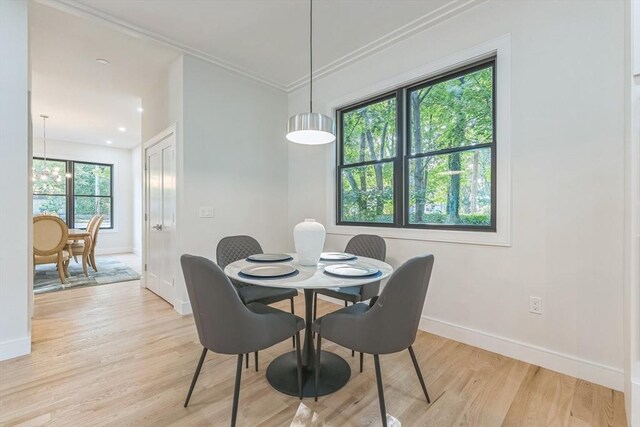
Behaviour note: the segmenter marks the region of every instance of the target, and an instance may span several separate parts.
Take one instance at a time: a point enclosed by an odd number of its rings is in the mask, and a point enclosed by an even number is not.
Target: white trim
[[[511,117],[511,35],[507,34],[502,36],[436,61],[431,62],[418,68],[360,89],[348,95],[327,103],[325,114],[333,116],[338,108],[345,106],[407,84],[471,63],[493,54],[497,55],[496,67],[497,89],[496,111],[497,121],[496,125],[497,187],[497,232],[482,232],[451,230],[444,230],[349,226],[336,225],[336,187],[335,183],[336,171],[336,150],[328,150],[326,183],[327,189],[327,234],[336,234],[353,235],[361,233],[371,233],[380,235],[386,238],[446,242],[498,246],[511,246]]]
[[[17,357],[29,354],[31,353],[31,336],[24,337],[2,342],[0,342],[0,361],[6,360]]]
[[[621,392],[624,388],[624,373],[621,369],[597,363],[530,344],[495,335],[485,332],[422,315],[420,323],[420,329],[440,336],[503,355],[548,369],[608,387]]]
[[[140,247],[134,247],[132,252],[136,255],[141,256],[142,254],[142,248]]]
[[[190,302],[191,301],[183,301],[179,299],[176,298],[173,305],[175,311],[181,315],[187,315],[192,313],[192,308]]]
[[[141,166],[142,178],[141,182],[142,186],[141,192],[142,196],[141,223],[142,238],[141,239],[142,247],[141,256],[143,273],[140,283],[141,287],[147,288],[147,279],[146,268],[148,261],[148,234],[149,222],[145,219],[148,217],[147,186],[148,172],[146,168],[147,156],[147,150],[174,134],[174,151],[176,154],[175,163],[176,183],[178,179],[178,164],[179,160],[178,155],[180,144],[177,131],[177,123],[172,124],[142,144],[141,151]],[[181,314],[187,314],[191,312],[190,303],[187,301],[188,308],[183,301],[179,300],[175,294],[177,292],[174,285],[172,298],[174,300],[172,304],[177,312]],[[176,245],[176,238],[172,239],[173,247],[169,249],[177,256]],[[176,186],[176,190],[175,199],[177,204],[179,200],[179,186]],[[176,215],[177,213],[177,205],[176,206]]]
[[[122,254],[126,254],[133,253],[133,248],[131,247],[96,247],[95,251],[96,255],[103,255]]]
[[[75,15],[99,21],[120,32],[156,42],[243,76],[285,92],[290,93],[306,85],[309,78],[308,74],[289,83],[280,82],[259,74],[198,49],[191,47],[171,38],[129,23],[85,4],[72,0],[35,0],[40,3]],[[483,3],[488,0],[452,0],[439,8],[420,17],[384,35],[373,41],[314,71],[314,78],[319,78],[327,76],[347,66],[352,63],[374,54],[416,34]]]
[[[640,396],[640,380],[632,380],[631,385],[631,392],[630,407],[628,413],[628,421],[630,426],[635,427],[640,427],[640,399],[633,399],[633,396]]]

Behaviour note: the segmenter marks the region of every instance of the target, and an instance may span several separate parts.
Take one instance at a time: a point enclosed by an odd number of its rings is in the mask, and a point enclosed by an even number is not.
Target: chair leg
[[[364,372],[363,371],[363,354],[364,353],[360,352],[360,373]]]
[[[411,345],[408,349],[411,356],[412,361],[425,396],[428,403],[431,403],[423,377],[420,369],[418,363],[417,359]]]
[[[66,276],[64,266],[64,262],[63,262],[61,257],[58,258],[57,267],[60,279],[62,284],[66,284]]]
[[[299,390],[299,397],[301,401],[303,399],[302,378],[302,362],[300,346],[300,334],[298,331],[295,336],[296,347],[297,367],[298,384]]]
[[[200,372],[207,352],[207,348],[203,348],[203,350],[193,377],[184,405],[185,409],[187,407],[191,396],[198,378]]]
[[[90,260],[91,258],[91,263],[94,270],[96,272],[98,271],[97,266],[95,259],[95,253],[93,252],[91,252],[89,256]]]
[[[379,359],[379,355],[374,354],[374,360],[376,376],[378,392],[379,402],[382,421],[383,427],[387,427],[387,420],[385,403],[384,396],[380,365]]]
[[[290,300],[291,314],[295,315],[294,303],[294,299],[292,297]],[[295,350],[296,346],[295,338],[292,338],[293,343],[293,347]]]
[[[319,381],[320,368],[321,346],[321,337],[320,333],[317,333],[316,355],[315,366],[315,401],[318,401]]]
[[[231,426],[235,427],[236,423],[239,397],[240,385],[241,381],[242,365],[243,354],[239,354],[238,357],[236,373],[234,392],[233,401],[232,413]]]
[[[246,353],[245,355],[246,365],[246,369],[250,368],[249,367],[249,353]]]
[[[254,361],[255,367],[255,371],[258,372],[258,353],[257,350],[254,354]]]

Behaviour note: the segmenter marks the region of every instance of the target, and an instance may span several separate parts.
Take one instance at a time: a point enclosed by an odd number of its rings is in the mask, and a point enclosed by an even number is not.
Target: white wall
[[[131,164],[132,202],[132,209],[131,213],[132,217],[133,247],[133,252],[141,256],[142,246],[142,162],[142,150],[141,145],[131,149]]]
[[[184,114],[182,151],[178,177],[180,192],[177,229],[178,243],[178,254],[188,253],[202,255],[214,259],[216,245],[222,237],[235,234],[249,234],[259,240],[265,251],[281,251],[288,247],[290,232],[287,227],[287,146],[283,132],[287,118],[287,98],[284,93],[189,56],[184,56]],[[199,219],[199,206],[212,206],[215,211],[215,218]],[[183,282],[182,273],[178,270],[176,281]],[[184,292],[182,299],[187,300]]]
[[[510,128],[511,157],[507,160],[511,169],[511,246],[503,247],[422,241],[428,234],[417,230],[413,236],[419,240],[387,239],[389,261],[396,267],[414,255],[430,252],[435,254],[436,264],[421,326],[437,333],[621,390],[623,386],[623,362],[622,337],[624,113],[624,3],[603,1],[577,2],[489,1],[315,82],[314,105],[330,115],[327,105],[374,87],[384,81],[441,60],[485,42],[511,34]],[[290,144],[289,149],[289,230],[304,217],[313,217],[327,224],[335,219],[324,209],[334,190],[326,175],[333,173],[334,165],[327,160],[335,146],[307,147]],[[289,96],[289,114],[307,110],[307,93],[304,88]],[[350,236],[328,234],[326,249],[342,249]],[[543,297],[543,316],[528,313],[529,296]]]
[[[625,2],[627,9],[627,58],[625,78],[627,86],[626,90],[627,96],[625,104],[626,132],[626,185],[625,192],[626,198],[625,239],[625,268],[624,319],[625,383],[625,393],[627,417],[630,426],[640,427],[640,2],[634,1]]]
[[[136,183],[133,179],[132,159],[131,150],[112,147],[66,141],[53,140],[47,139],[47,157],[64,160],[93,161],[101,163],[113,164],[113,199],[114,207],[113,230],[101,230],[96,252],[102,254],[126,253],[133,251],[134,237],[133,195],[135,190]],[[43,156],[43,138],[34,138],[34,156],[39,157]]]
[[[29,177],[31,168],[29,142],[28,81],[28,2],[12,2],[0,1],[0,100],[0,222],[3,226],[1,236],[4,244],[0,246],[0,361],[29,353],[31,348],[30,335],[31,268],[30,263],[32,252],[30,228],[31,218],[30,208]]]
[[[287,118],[287,96],[281,92],[192,57],[183,56],[173,64],[166,77],[157,83],[141,100],[144,109],[142,128],[144,142],[172,124],[177,123],[177,178],[178,194],[176,228],[177,243],[174,270],[176,293],[174,306],[181,314],[190,310],[182,273],[179,266],[179,256],[184,253],[199,254],[215,260],[215,247],[222,237],[234,234],[249,234],[256,237],[267,251],[281,251],[288,247],[291,233],[287,226],[287,193],[288,153],[283,131]],[[214,207],[215,218],[199,218],[200,206]]]

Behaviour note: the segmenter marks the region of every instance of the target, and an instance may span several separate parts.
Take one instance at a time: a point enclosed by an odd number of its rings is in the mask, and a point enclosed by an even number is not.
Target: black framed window
[[[403,87],[373,99],[340,109],[335,113],[338,126],[337,163],[337,224],[394,227],[460,229],[487,231],[496,231],[496,146],[495,129],[496,94],[495,57],[409,86]]]
[[[33,158],[33,214],[54,214],[60,216],[70,228],[77,228],[84,229],[93,215],[100,214],[105,215],[101,228],[108,229],[113,229],[113,165],[108,164],[52,159],[46,159],[46,166],[43,158]],[[55,176],[48,176],[44,172],[46,168],[51,172],[55,171]]]

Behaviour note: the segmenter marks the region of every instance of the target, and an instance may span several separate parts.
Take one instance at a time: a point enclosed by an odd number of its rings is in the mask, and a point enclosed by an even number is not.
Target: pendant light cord
[[[310,5],[309,10],[310,14],[309,21],[310,21],[309,28],[309,38],[310,50],[309,48],[310,56],[310,113],[314,112],[313,111],[313,103],[312,99],[313,93],[313,75],[312,77],[313,71],[313,0],[310,0]]]

